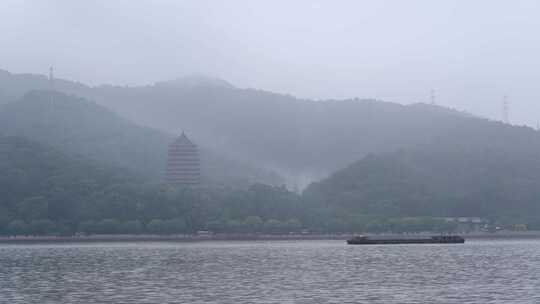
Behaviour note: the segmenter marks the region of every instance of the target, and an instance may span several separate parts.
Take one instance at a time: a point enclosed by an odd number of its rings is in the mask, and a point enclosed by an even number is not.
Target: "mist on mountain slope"
[[[185,131],[199,144],[252,166],[276,172],[285,177],[289,189],[302,189],[312,182],[321,179],[370,153],[390,152],[398,149],[428,144],[441,137],[450,142],[459,143],[463,134],[452,132],[464,125],[471,129],[460,131],[467,134],[497,123],[483,118],[439,106],[424,104],[403,105],[375,100],[354,99],[344,100],[307,100],[260,90],[236,88],[224,80],[198,76],[166,81],[139,87],[126,87],[105,85],[93,87],[64,80],[55,80],[55,89],[90,99],[132,121],[173,134]],[[4,94],[13,98],[30,89],[45,88],[49,85],[46,77],[37,75],[19,75],[3,72],[0,84]]]
[[[167,156],[167,147],[178,134],[171,134],[148,127],[141,127],[90,101],[77,97],[49,91],[30,91],[20,98],[0,106],[0,134],[25,137],[56,148],[66,153],[80,156],[112,166],[131,170],[134,174],[138,174],[155,183],[163,182]],[[245,163],[228,158],[225,154],[216,152],[201,145],[202,171],[203,183],[208,184],[246,188],[257,182],[280,186],[284,182],[276,173],[246,165]]]

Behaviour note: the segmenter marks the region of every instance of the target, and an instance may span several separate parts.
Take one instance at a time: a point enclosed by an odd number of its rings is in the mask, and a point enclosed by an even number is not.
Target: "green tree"
[[[282,232],[285,226],[281,221],[274,219],[268,219],[264,224],[264,231],[268,233],[278,233]]]
[[[36,235],[45,235],[54,233],[56,229],[56,226],[54,222],[48,219],[36,219],[38,220],[33,220],[29,223],[29,227],[28,229],[31,234]]]
[[[176,219],[172,219],[164,221],[165,227],[166,232],[170,234],[184,233],[187,232],[187,225],[185,220],[180,218],[174,218]]]
[[[223,220],[213,220],[206,223],[206,229],[212,232],[217,233],[223,232],[226,228],[226,223],[223,222]]]
[[[249,216],[244,219],[243,223],[244,228],[249,232],[260,232],[263,226],[263,222],[262,219],[258,216]]]
[[[101,234],[115,234],[121,232],[121,224],[118,220],[114,219],[103,219],[96,224],[96,233]]]
[[[30,220],[46,218],[48,217],[48,203],[44,196],[35,196],[23,200],[18,206],[18,212],[21,217],[27,220]]]
[[[140,221],[136,220],[131,220],[133,221],[127,221],[122,223],[120,229],[122,233],[129,234],[139,234],[142,232],[143,228],[143,227]]]
[[[146,226],[147,231],[154,234],[166,234],[167,232],[167,227],[166,222],[160,219],[152,219]]]
[[[7,232],[7,227],[12,216],[9,212],[7,208],[3,207],[1,201],[0,203],[0,234],[8,233]]]
[[[25,235],[29,234],[29,231],[28,226],[24,221],[20,220],[12,220],[8,225],[7,230],[9,234],[14,235]]]
[[[72,227],[72,226],[67,223],[60,222],[56,222],[55,225],[55,233],[61,236],[69,236],[73,235],[74,231]]]
[[[294,218],[287,220],[285,224],[287,228],[290,232],[296,232],[300,231],[302,227],[302,223],[298,219]]]
[[[78,232],[81,232],[87,235],[90,235],[96,233],[96,224],[94,221],[90,220],[87,220],[80,223],[79,222],[78,228]]]
[[[226,228],[227,232],[236,233],[243,232],[244,230],[244,225],[243,221],[242,221],[231,219],[232,220],[228,220],[226,224]]]

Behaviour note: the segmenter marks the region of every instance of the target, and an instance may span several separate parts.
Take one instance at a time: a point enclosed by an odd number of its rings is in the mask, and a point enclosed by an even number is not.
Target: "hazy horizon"
[[[89,84],[142,85],[195,74],[221,78],[240,88],[254,88],[311,99],[373,98],[398,103],[430,102],[430,89],[435,90],[437,104],[498,120],[502,118],[502,98],[507,94],[510,105],[510,119],[513,124],[535,126],[540,118],[540,93],[535,87],[540,75],[538,53],[540,46],[535,30],[540,24],[535,12],[540,8],[540,3],[532,1],[505,2],[501,1],[449,2],[416,1],[340,2],[340,6],[329,2],[312,1],[259,3],[247,1],[215,2],[161,1],[157,2],[99,1],[88,3],[49,0],[37,2],[8,0],[0,14],[0,29],[4,34],[0,39],[1,67],[13,73],[46,73],[50,64],[55,67],[57,77]]]

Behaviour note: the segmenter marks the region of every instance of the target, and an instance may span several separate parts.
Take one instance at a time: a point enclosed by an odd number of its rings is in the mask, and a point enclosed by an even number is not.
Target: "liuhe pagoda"
[[[177,185],[198,185],[200,182],[200,160],[197,146],[183,133],[173,142],[169,145],[168,152],[168,160],[166,174],[165,178],[167,183]]]

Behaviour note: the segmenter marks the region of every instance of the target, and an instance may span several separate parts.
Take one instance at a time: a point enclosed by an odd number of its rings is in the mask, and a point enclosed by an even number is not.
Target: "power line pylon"
[[[502,116],[503,114],[502,120],[503,118],[503,123],[509,124],[510,123],[509,118],[509,107],[508,100],[506,95],[504,95],[503,100],[503,107],[502,112],[503,110]]]
[[[49,89],[52,91],[54,88],[54,81],[53,66],[50,66],[49,71],[49,75],[48,79],[49,83]]]

